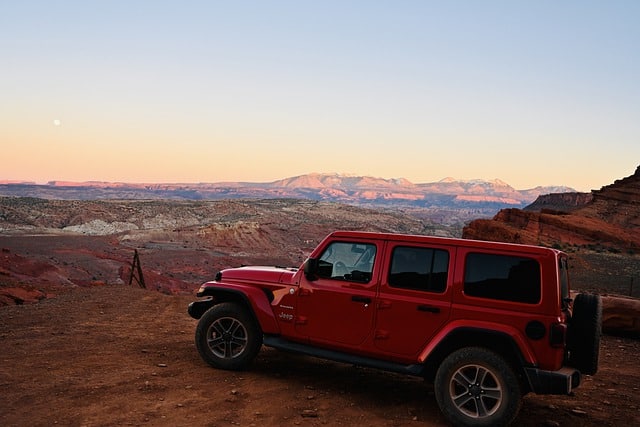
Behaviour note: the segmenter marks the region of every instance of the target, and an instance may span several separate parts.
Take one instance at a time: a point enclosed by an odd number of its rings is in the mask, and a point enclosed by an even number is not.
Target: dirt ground
[[[78,287],[36,304],[0,307],[0,426],[112,426],[129,425],[214,426],[399,426],[447,426],[437,407],[431,386],[418,379],[295,355],[264,348],[249,371],[241,372],[218,371],[205,364],[198,355],[193,339],[196,322],[186,314],[186,305],[194,298],[187,296],[172,296],[121,285],[108,285],[86,288]],[[574,396],[526,396],[516,426],[599,426],[640,425],[640,341],[606,336],[602,344],[600,372],[593,377],[587,377]]]

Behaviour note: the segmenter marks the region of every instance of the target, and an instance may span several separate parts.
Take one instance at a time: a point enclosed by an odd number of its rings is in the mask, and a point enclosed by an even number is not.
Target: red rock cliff
[[[612,184],[593,191],[590,195],[580,196],[574,193],[564,198],[557,196],[544,198],[525,210],[515,209],[503,209],[491,220],[474,220],[463,229],[463,238],[500,241],[551,246],[557,244],[589,245],[596,244],[619,249],[637,251],[640,247],[640,165],[633,175],[616,181]],[[535,211],[530,209],[536,204],[541,210]],[[566,208],[567,203],[574,208]],[[560,210],[557,206],[566,206]],[[544,206],[551,207],[557,209],[549,209]]]

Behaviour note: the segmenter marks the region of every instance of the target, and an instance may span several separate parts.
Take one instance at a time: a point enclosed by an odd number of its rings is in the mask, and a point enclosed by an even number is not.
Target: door
[[[360,345],[372,333],[377,287],[377,269],[376,254],[380,251],[376,243],[355,240],[330,242],[318,259],[318,269],[315,280],[308,280],[303,274],[298,291],[298,300],[296,306],[296,332],[313,342],[353,347]]]
[[[450,287],[453,258],[448,248],[433,246],[429,247],[415,246],[399,243],[392,243],[389,249],[387,267],[383,273],[377,307],[377,318],[374,338],[376,347],[384,352],[409,361],[413,360],[426,345],[429,340],[445,323],[450,313]]]

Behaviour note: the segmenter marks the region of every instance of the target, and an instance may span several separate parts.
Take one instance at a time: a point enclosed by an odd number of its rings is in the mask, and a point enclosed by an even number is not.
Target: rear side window
[[[568,270],[568,266],[566,258],[561,258],[559,261],[559,268],[561,288],[562,306],[566,308],[568,304],[570,298],[569,283]]]
[[[541,292],[540,266],[538,262],[534,259],[524,257],[479,253],[471,253],[466,256],[464,287],[465,294],[476,297],[533,304],[540,302]]]
[[[393,251],[388,282],[390,286],[400,288],[426,291],[442,293],[446,290],[448,270],[449,256],[448,252],[444,250],[418,247],[406,247],[398,246]]]

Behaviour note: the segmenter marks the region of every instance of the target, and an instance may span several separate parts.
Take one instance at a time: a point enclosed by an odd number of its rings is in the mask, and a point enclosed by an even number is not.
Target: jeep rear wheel
[[[588,375],[592,375],[596,373],[598,368],[600,343],[602,323],[602,303],[600,295],[588,294],[578,294],[573,303],[573,311],[568,333],[569,364],[584,374]]]
[[[214,306],[204,313],[197,326],[195,337],[196,346],[201,356],[207,363],[216,368],[230,370],[240,370],[246,368],[256,356],[262,344],[262,334],[252,315],[243,307],[234,303],[222,303]]]
[[[434,383],[436,400],[442,412],[455,426],[492,426],[507,425],[512,422],[519,412],[522,394],[517,377],[508,363],[499,355],[483,348],[468,347],[458,350],[449,355],[442,363],[437,371]]]

